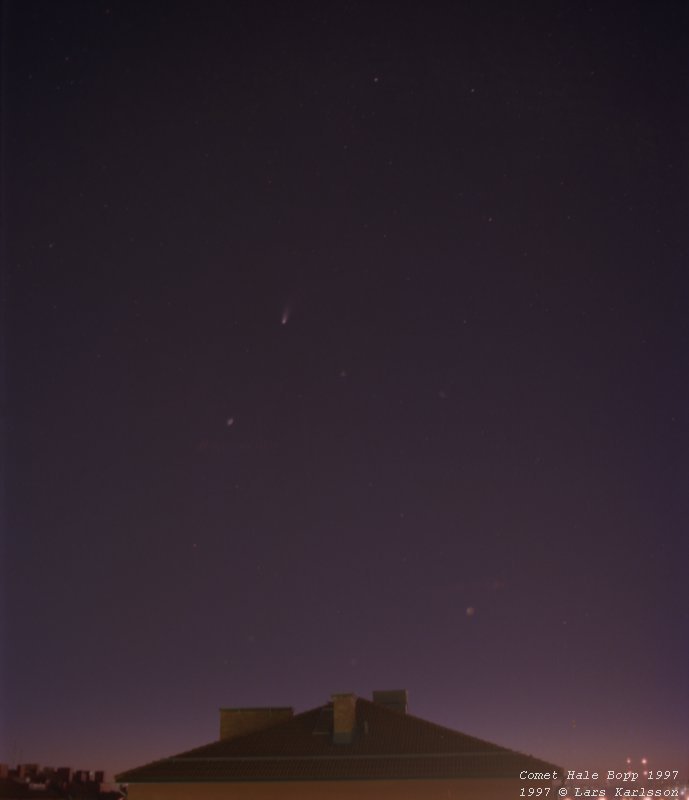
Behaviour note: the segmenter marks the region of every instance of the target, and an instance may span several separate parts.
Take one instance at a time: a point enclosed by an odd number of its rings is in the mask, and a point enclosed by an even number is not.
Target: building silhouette
[[[543,787],[552,785],[554,775],[563,771],[555,765],[407,714],[407,691],[374,691],[372,701],[350,694],[333,694],[329,703],[295,715],[291,707],[243,708],[220,709],[220,739],[213,743],[121,773],[115,779],[128,785],[129,800],[229,799],[296,798],[374,798],[381,800],[476,798],[495,800],[519,796],[521,787]],[[529,780],[519,779],[523,772],[538,776]]]

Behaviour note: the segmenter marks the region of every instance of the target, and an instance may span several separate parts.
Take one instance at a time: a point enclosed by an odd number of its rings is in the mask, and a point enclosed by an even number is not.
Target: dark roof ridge
[[[429,758],[466,758],[487,757],[494,758],[501,755],[510,756],[518,755],[523,756],[527,755],[513,750],[504,749],[504,752],[455,752],[433,753],[394,753],[390,754],[348,753],[311,754],[296,756],[292,755],[242,756],[213,756],[205,757],[201,756],[188,758],[182,757],[172,757],[164,761],[186,763],[193,762],[262,761],[294,761],[334,759],[341,760],[359,760]]]
[[[409,713],[395,710],[366,699],[357,697],[357,701],[375,707],[376,711],[381,711],[398,717],[407,719],[414,724],[419,724],[425,727],[453,737],[463,737],[479,744],[486,744],[498,750],[512,753],[519,752],[494,743],[488,740],[473,736],[414,715]]]
[[[384,712],[413,720],[415,724],[419,724],[448,734],[453,737],[461,736],[478,744],[486,744],[495,749],[493,753],[499,752],[542,760],[537,757],[530,754],[494,743],[489,740],[467,734],[462,732],[406,712],[397,711],[375,703],[365,698],[356,697],[358,701],[362,701]],[[469,755],[466,752],[461,755]]]
[[[330,704],[324,706],[308,709],[292,716],[290,718],[281,720],[270,726],[256,731],[250,731],[232,738],[223,740],[216,739],[186,751],[183,751],[172,756],[160,760],[167,761],[174,759],[180,759],[190,755],[196,752],[218,744],[223,741],[235,743],[256,737],[260,737],[267,732],[273,732],[283,727],[291,727],[302,718],[319,710]]]
[[[221,711],[241,711],[245,712],[256,711],[283,711],[289,710],[293,711],[293,706],[222,706],[218,708]]]

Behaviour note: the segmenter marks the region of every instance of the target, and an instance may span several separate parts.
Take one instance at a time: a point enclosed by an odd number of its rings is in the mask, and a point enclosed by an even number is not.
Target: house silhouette
[[[295,715],[291,707],[221,709],[221,738],[216,742],[121,773],[115,779],[128,785],[129,800],[192,800],[284,798],[370,798],[402,800],[406,798],[500,800],[519,797],[521,788],[549,787],[563,771],[555,765],[407,714],[407,691],[401,690],[373,692],[373,702],[351,694],[333,694],[329,703]]]

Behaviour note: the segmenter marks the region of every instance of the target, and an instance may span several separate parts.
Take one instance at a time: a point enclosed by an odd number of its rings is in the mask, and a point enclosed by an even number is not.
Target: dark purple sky
[[[621,766],[627,756],[665,768],[689,769],[689,490],[689,104],[689,6],[684,2],[217,2],[24,2],[4,3],[3,168],[4,599],[1,761],[34,761],[115,770],[212,740],[221,705],[320,705],[333,691],[407,687],[412,713],[567,766]]]

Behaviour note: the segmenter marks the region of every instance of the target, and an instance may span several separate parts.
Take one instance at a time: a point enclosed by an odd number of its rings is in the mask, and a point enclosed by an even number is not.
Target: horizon
[[[676,783],[689,783],[689,756],[678,748],[667,756],[655,751],[652,759],[645,755],[646,751],[620,755],[625,750],[618,748],[613,756],[607,758],[599,756],[593,758],[591,753],[601,746],[587,738],[582,757],[572,756],[569,761],[540,750],[533,750],[525,746],[521,748],[515,740],[510,743],[457,726],[415,712],[411,696],[407,714],[442,727],[469,735],[515,751],[534,756],[557,766],[565,774],[570,770],[589,773],[597,772],[600,778],[592,783],[603,784],[608,770],[623,770],[636,769],[643,774],[644,769],[661,770],[678,770],[679,774]],[[106,777],[105,783],[118,783],[114,779],[117,774],[151,762],[171,757],[219,740],[220,708],[245,708],[286,707],[287,703],[267,703],[236,706],[218,706],[215,716],[215,736],[209,730],[205,738],[193,741],[189,739],[185,745],[180,744],[184,739],[174,740],[180,743],[164,753],[159,747],[152,747],[146,757],[113,766],[98,765],[89,772],[104,770]],[[295,716],[330,702],[330,694],[325,700],[302,707],[292,706]],[[14,762],[16,767],[19,763],[31,764],[37,763],[43,767],[59,767],[55,760],[26,760]],[[371,701],[373,688],[367,693],[354,692],[357,696]],[[74,769],[86,769],[77,764]],[[86,760],[80,759],[79,765]],[[73,765],[77,763],[64,761]]]

